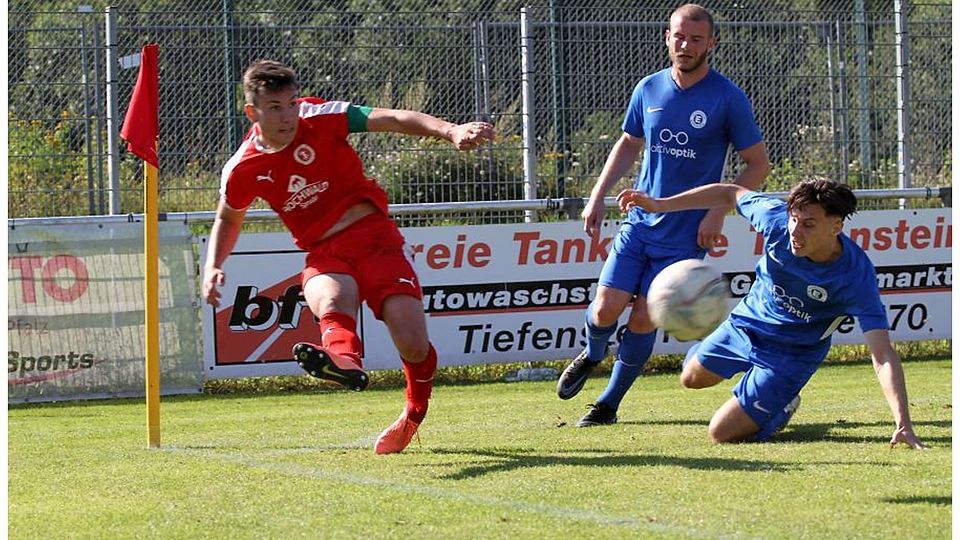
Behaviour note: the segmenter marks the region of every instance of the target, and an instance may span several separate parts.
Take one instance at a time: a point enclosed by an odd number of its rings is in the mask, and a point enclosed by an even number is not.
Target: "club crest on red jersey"
[[[294,158],[296,162],[302,165],[309,165],[315,160],[315,151],[308,144],[300,144],[294,151]]]

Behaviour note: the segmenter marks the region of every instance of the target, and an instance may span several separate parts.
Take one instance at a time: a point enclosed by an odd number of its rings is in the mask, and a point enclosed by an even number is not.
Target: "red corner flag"
[[[128,142],[128,150],[141,158],[158,169],[157,139],[159,134],[158,105],[159,98],[158,79],[158,60],[159,46],[155,44],[147,44],[142,49],[139,73],[133,93],[121,131],[121,137]]]

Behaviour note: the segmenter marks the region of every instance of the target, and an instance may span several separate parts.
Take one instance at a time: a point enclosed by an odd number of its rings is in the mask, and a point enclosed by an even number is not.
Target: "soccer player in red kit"
[[[428,338],[419,281],[405,250],[405,241],[388,212],[387,194],[375,181],[366,178],[360,158],[346,139],[351,132],[391,132],[445,139],[461,150],[470,150],[495,137],[493,126],[480,121],[457,125],[416,111],[381,109],[300,96],[296,71],[279,62],[264,60],[253,63],[243,75],[244,112],[253,125],[237,152],[224,166],[221,182],[221,197],[211,233],[201,292],[207,302],[218,307],[225,275],[221,267],[236,243],[248,206],[258,197],[268,202],[291,233],[297,246],[308,253],[301,279],[304,297],[319,321],[321,344],[297,343],[292,354],[309,374],[361,391],[368,383],[361,364],[361,343],[356,333],[356,316],[361,303],[365,301],[378,319],[385,322],[401,358],[406,380],[406,406],[399,419],[380,434],[374,447],[377,454],[401,452],[409,443],[426,414],[438,357]]]

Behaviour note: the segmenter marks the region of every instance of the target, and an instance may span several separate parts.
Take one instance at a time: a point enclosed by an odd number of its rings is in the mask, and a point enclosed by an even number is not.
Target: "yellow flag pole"
[[[145,161],[144,166],[144,238],[145,260],[145,369],[148,436],[148,448],[160,448],[160,374],[158,284],[158,169]]]

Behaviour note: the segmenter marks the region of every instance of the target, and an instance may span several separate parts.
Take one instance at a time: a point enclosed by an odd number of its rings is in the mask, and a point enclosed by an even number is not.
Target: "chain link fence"
[[[478,152],[462,153],[439,141],[382,134],[352,136],[370,175],[379,179],[395,203],[521,199],[524,195],[521,80],[520,2],[480,0],[465,7],[452,1],[364,1],[316,2],[285,0],[268,4],[251,0],[156,0],[148,4],[118,0],[109,11],[116,22],[116,52],[124,58],[152,41],[160,44],[160,111],[161,213],[214,209],[218,196],[220,169],[247,131],[239,82],[244,67],[257,58],[275,58],[299,70],[304,93],[374,106],[417,109],[458,122],[484,118],[498,126],[499,140]],[[739,85],[751,98],[775,167],[765,189],[784,190],[800,178],[824,174],[860,188],[895,188],[900,180],[898,155],[905,153],[912,186],[948,186],[951,178],[951,98],[951,4],[947,1],[903,2],[907,31],[900,34],[910,55],[906,78],[897,78],[897,14],[893,2],[784,0],[747,8],[743,3],[721,2],[709,5],[717,17],[720,43],[710,62]],[[8,5],[9,95],[9,217],[109,214],[113,172],[119,180],[119,213],[136,213],[142,210],[142,176],[139,161],[121,149],[118,167],[110,166],[109,130],[118,128],[136,78],[136,69],[120,69],[114,86],[121,116],[108,119],[106,5],[80,6],[62,1],[14,0]],[[556,0],[530,5],[533,108],[528,112],[536,137],[536,191],[538,197],[586,197],[617,137],[629,95],[640,77],[669,65],[662,34],[676,2],[605,2],[586,6]],[[524,213],[507,211],[470,215],[483,222],[516,221]],[[898,114],[909,120],[909,130],[898,138]],[[734,155],[727,168],[728,180],[740,167]],[[899,105],[898,84],[909,84],[904,103]]]

